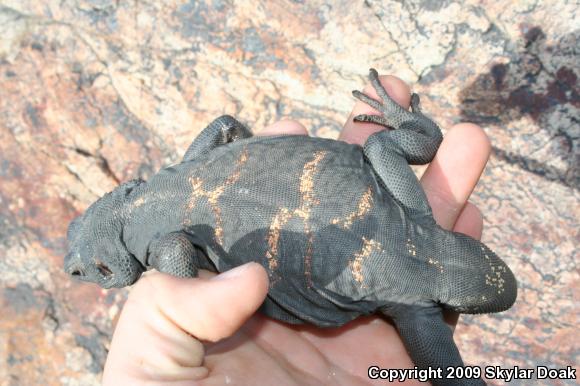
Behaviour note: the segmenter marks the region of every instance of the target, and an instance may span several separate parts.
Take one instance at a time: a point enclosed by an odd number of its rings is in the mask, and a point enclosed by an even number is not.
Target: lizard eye
[[[101,274],[106,277],[111,276],[112,274],[112,272],[109,267],[105,264],[99,261],[99,262],[96,263],[96,266],[100,274]]]

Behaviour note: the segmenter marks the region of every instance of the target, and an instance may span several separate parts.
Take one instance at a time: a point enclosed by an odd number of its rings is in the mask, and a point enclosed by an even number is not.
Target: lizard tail
[[[517,282],[511,270],[499,257],[484,244],[466,235],[458,233],[448,233],[448,237],[444,237],[445,242],[441,246],[444,250],[447,258],[442,265],[443,274],[439,278],[439,300],[447,307],[457,312],[473,314],[499,312],[509,309],[515,301],[517,296]]]

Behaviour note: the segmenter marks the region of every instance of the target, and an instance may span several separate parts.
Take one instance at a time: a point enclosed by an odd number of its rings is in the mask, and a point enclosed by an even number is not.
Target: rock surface
[[[0,384],[98,385],[114,324],[127,290],[107,291],[69,281],[62,269],[67,222],[121,181],[137,177],[146,178],[163,166],[178,160],[194,137],[213,118],[224,113],[233,114],[256,130],[287,116],[298,120],[314,135],[335,138],[354,102],[349,91],[362,86],[369,66],[402,77],[422,96],[424,109],[445,128],[463,120],[482,124],[491,138],[495,152],[472,198],[485,214],[484,240],[506,260],[519,279],[520,289],[517,305],[503,314],[462,318],[454,336],[467,364],[531,367],[538,365],[578,367],[580,351],[578,332],[580,285],[578,265],[580,186],[579,8],[575,1],[541,2],[466,1],[364,1],[354,5],[348,1],[287,1],[255,2],[209,1],[123,2],[108,0],[42,1],[0,0],[0,359]],[[545,384],[569,384],[573,381],[541,381]]]

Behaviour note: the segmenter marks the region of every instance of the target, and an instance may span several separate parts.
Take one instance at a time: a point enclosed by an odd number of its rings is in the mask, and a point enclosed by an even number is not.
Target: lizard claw
[[[420,113],[421,111],[420,102],[420,98],[418,94],[414,93],[412,93],[411,96],[410,107],[411,105],[411,111],[414,113]]]
[[[389,123],[385,117],[379,115],[362,114],[355,116],[353,119],[354,122],[362,122],[379,124],[379,125],[392,129],[392,128],[389,124]]]
[[[381,102],[357,90],[352,92],[353,96],[378,111],[381,115],[374,115],[364,114],[355,116],[353,121],[358,122],[363,122],[374,123],[390,129],[399,129],[407,122],[416,122],[418,118],[416,114],[422,115],[420,111],[420,100],[418,95],[414,93],[411,96],[411,111],[402,107],[393,99],[389,96],[384,86],[380,83],[379,74],[373,67],[369,71],[369,78],[374,89],[381,100]]]

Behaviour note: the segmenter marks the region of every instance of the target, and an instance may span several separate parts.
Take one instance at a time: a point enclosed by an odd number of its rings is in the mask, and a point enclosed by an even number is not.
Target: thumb
[[[268,277],[263,267],[256,263],[249,263],[211,278],[179,278],[164,274],[156,273],[146,276],[135,285],[124,307],[116,327],[103,375],[103,385],[112,384],[124,380],[126,384],[139,383],[147,381],[162,382],[198,379],[207,375],[207,369],[202,367],[204,350],[201,341],[216,341],[232,335],[254,313],[264,300],[268,290]]]
[[[200,340],[214,342],[232,335],[257,309],[263,302],[268,290],[268,280],[266,272],[262,266],[256,263],[248,263],[208,279],[185,279],[170,277],[163,277],[167,282],[155,295],[160,309],[168,318],[185,331]]]

